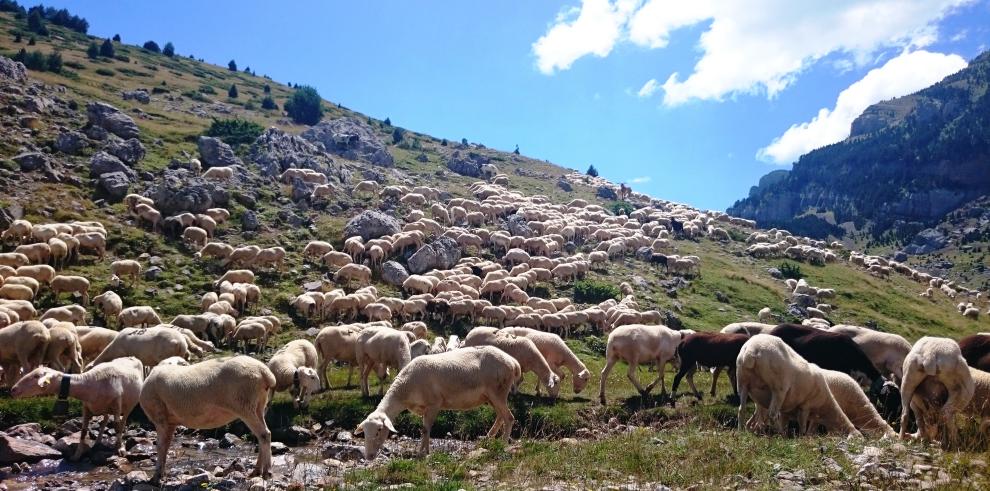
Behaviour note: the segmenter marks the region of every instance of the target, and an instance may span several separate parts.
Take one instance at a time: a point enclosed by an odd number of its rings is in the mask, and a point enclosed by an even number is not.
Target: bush
[[[238,98],[238,91],[235,84],[231,84],[230,88],[228,90],[228,97],[234,99]]]
[[[99,54],[99,47],[95,41],[92,41],[89,45],[87,49],[87,55],[90,59],[94,59],[98,58]]]
[[[29,39],[28,41],[28,45],[31,46],[37,45],[36,44],[36,37],[32,35]]]
[[[28,16],[27,21],[28,30],[35,33],[44,36],[46,36],[50,33],[45,25],[41,10],[36,8],[32,8]]]
[[[269,110],[277,110],[278,107],[274,100],[271,96],[267,96],[262,99],[261,104],[262,109]]]
[[[800,265],[790,262],[784,262],[780,264],[779,269],[783,277],[787,279],[794,279],[798,280],[804,277]]]
[[[212,86],[204,84],[199,87],[198,91],[204,94],[216,94],[215,90]]]
[[[15,43],[21,43],[22,41],[22,34],[19,32],[18,31],[15,35],[14,40]]]
[[[121,43],[121,38],[119,34],[115,34],[112,39],[115,42]]]
[[[395,127],[392,133],[393,141],[394,144],[399,144],[404,139],[405,130],[399,127]]]
[[[49,72],[58,73],[62,72],[63,60],[61,55],[59,51],[55,51],[48,55],[46,62],[46,68]]]
[[[271,88],[269,84],[265,84],[263,88],[263,92],[266,94],[270,94],[271,92]]]
[[[208,136],[219,138],[228,144],[233,145],[244,143],[250,144],[264,131],[263,127],[254,122],[242,119],[226,119],[220,120],[214,119],[210,126],[205,133]]]
[[[115,72],[111,69],[105,68],[99,68],[94,72],[102,76],[114,76]]]
[[[122,54],[118,54],[114,56],[114,59],[125,63],[130,63],[131,59],[127,56]]]
[[[614,285],[605,281],[591,280],[580,280],[575,283],[573,293],[574,301],[578,303],[599,303],[611,299],[617,299],[620,293],[618,288]]]
[[[158,44],[154,40],[149,40],[142,45],[143,49],[156,53],[160,53],[161,50]]]
[[[114,57],[115,51],[112,41],[110,39],[106,39],[102,44],[100,48],[100,55],[105,57],[112,58]]]
[[[594,165],[590,165],[587,171],[586,172],[587,175],[593,177],[597,177],[600,175]]]
[[[235,60],[232,59],[228,64],[228,70],[236,72],[237,70],[237,65],[235,61]]]
[[[78,62],[72,61],[67,61],[63,63],[67,67],[76,70],[85,70],[86,66],[83,64]]]
[[[323,113],[322,100],[315,88],[308,86],[298,86],[294,93],[284,105],[284,109],[295,122],[300,124],[315,125],[322,119]]]
[[[611,206],[611,211],[616,215],[624,215],[629,216],[636,208],[631,203],[624,201],[615,201]]]
[[[166,43],[162,49],[162,53],[166,56],[170,57],[174,56],[175,53],[174,46],[171,42],[166,42]]]

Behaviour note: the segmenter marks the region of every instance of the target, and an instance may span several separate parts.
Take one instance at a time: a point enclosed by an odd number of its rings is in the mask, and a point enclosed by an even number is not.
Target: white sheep
[[[262,362],[246,356],[239,356],[231,358],[214,359],[188,366],[166,365],[155,367],[146,379],[140,395],[141,408],[155,426],[158,439],[156,469],[151,481],[158,484],[164,476],[168,450],[171,444],[176,427],[180,425],[196,429],[210,429],[226,425],[236,419],[243,421],[259,442],[259,454],[252,475],[269,476],[271,465],[271,434],[265,422],[265,412],[271,390],[275,387],[275,377]]]
[[[608,375],[617,361],[623,360],[628,364],[627,376],[639,393],[646,396],[658,383],[661,387],[661,395],[666,393],[664,375],[667,363],[673,361],[676,357],[677,349],[683,339],[689,332],[673,330],[665,326],[659,325],[627,324],[616,328],[609,335],[606,347],[606,363],[601,372],[599,398],[602,404],[606,404],[605,389]],[[644,389],[637,378],[636,370],[640,363],[654,363],[658,371],[658,378]]]
[[[53,396],[58,394],[65,379],[68,379],[68,396],[80,400],[82,404],[82,429],[78,445],[71,460],[77,460],[83,455],[90,421],[93,416],[103,416],[97,439],[98,443],[102,438],[109,419],[113,417],[115,424],[115,447],[119,456],[124,456],[126,452],[123,439],[126,421],[138,402],[142,388],[144,376],[143,366],[137,358],[127,357],[97,366],[85,373],[77,375],[70,375],[45,367],[40,367],[25,375],[11,390],[11,395],[15,398],[22,398],[45,395]]]
[[[63,371],[81,372],[83,365],[81,344],[73,324],[65,322],[59,322],[49,327],[49,341],[45,355],[45,365]]]
[[[394,368],[397,372],[402,370],[410,361],[411,355],[409,348],[411,333],[395,330],[389,327],[369,327],[359,332],[355,345],[355,358],[360,369],[361,388],[363,396],[370,397],[368,379],[371,371],[375,369],[379,382],[379,394],[384,393],[384,384],[388,368]]]
[[[957,433],[955,419],[956,412],[965,407],[973,397],[975,388],[971,373],[957,343],[953,339],[924,336],[916,342],[904,360],[901,393],[902,407],[900,437],[906,439],[909,417],[915,391],[930,378],[944,385],[948,393],[948,397],[940,412],[941,423],[945,428],[948,435],[948,442],[953,446],[957,439]],[[915,417],[919,422],[924,415],[916,413]]]
[[[89,304],[89,293],[90,283],[88,279],[80,276],[58,275],[53,278],[50,284],[50,288],[54,299],[57,303],[60,293],[74,293],[80,295],[84,306]]]
[[[139,359],[147,367],[153,367],[163,360],[173,356],[178,356],[188,359],[190,355],[187,338],[178,330],[159,327],[146,328],[148,329],[130,328],[122,329],[104,350],[91,362],[87,366],[87,370],[101,363],[123,357],[133,356]]]
[[[226,167],[212,167],[208,169],[202,174],[202,178],[206,179],[223,180],[228,180],[234,177],[234,166],[228,166]]]
[[[318,353],[319,362],[318,371],[324,388],[330,388],[327,373],[330,363],[335,361],[347,363],[349,367],[347,385],[350,385],[354,368],[357,364],[355,349],[360,328],[353,326],[329,326],[322,329],[315,338],[315,343]]]
[[[161,319],[155,311],[153,307],[147,306],[133,306],[121,310],[117,317],[117,325],[122,328],[138,326],[142,326],[146,327],[150,325],[157,325],[162,323]]]
[[[123,309],[123,303],[121,297],[112,291],[109,290],[93,298],[93,304],[102,315],[105,322],[108,326],[112,321],[115,322],[119,314]]]
[[[318,364],[318,356],[316,348],[310,341],[301,339],[291,341],[279,349],[272,357],[267,365],[275,376],[276,382],[273,392],[282,391],[291,389],[295,407],[306,407],[311,396],[320,390],[321,384],[316,368]]]
[[[142,266],[138,261],[125,259],[126,260],[118,260],[111,263],[111,274],[119,279],[129,278],[131,285],[132,285],[138,282],[142,271]]]
[[[881,417],[860,386],[851,376],[845,373],[833,370],[821,369],[829,389],[837,403],[853,425],[864,434],[881,437],[893,437],[897,435],[889,424]]]
[[[768,323],[773,320],[772,310],[768,307],[765,307],[759,311],[757,316],[759,323]]]
[[[399,373],[378,406],[358,426],[354,433],[364,435],[365,441],[364,455],[366,459],[374,459],[391,432],[397,432],[392,422],[401,412],[407,409],[422,416],[424,425],[419,453],[425,456],[429,451],[432,424],[440,410],[469,410],[487,403],[496,411],[496,420],[488,435],[491,439],[500,434],[507,441],[515,420],[508,406],[507,399],[512,386],[522,376],[522,369],[514,358],[494,347],[473,347],[414,359]]]
[[[858,326],[839,324],[828,328],[829,331],[843,334],[852,338],[863,350],[873,364],[885,375],[892,375],[893,380],[897,385],[901,383],[904,360],[911,349],[911,344],[901,336],[895,334],[881,332]]]
[[[3,370],[4,378],[4,385],[10,385],[15,381],[22,371],[26,373],[32,371],[43,362],[50,336],[48,329],[45,325],[38,321],[19,321],[0,330],[0,366]]]
[[[562,367],[566,367],[573,375],[572,387],[575,394],[581,393],[589,381],[591,374],[585,365],[564,342],[562,338],[555,334],[524,327],[505,327],[502,331],[530,339],[544,357],[552,370],[561,380],[565,379]]]

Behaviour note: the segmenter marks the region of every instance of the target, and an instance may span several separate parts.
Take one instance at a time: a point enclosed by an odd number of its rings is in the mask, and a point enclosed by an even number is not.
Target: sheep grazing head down
[[[590,372],[586,369],[579,372],[573,381],[573,392],[576,394],[581,393],[586,386],[590,380],[591,376]]]
[[[25,398],[34,396],[47,394],[50,386],[54,383],[59,383],[61,379],[61,373],[50,368],[44,367],[39,367],[22,377],[11,389],[11,396],[15,398]]]
[[[391,432],[398,433],[389,417],[385,414],[376,410],[370,414],[362,423],[360,423],[354,432],[355,435],[363,434],[365,441],[364,455],[365,459],[370,460],[375,458]]]
[[[293,383],[296,395],[294,402],[294,407],[299,408],[306,408],[309,402],[309,398],[319,390],[321,386],[320,380],[316,370],[308,367],[300,367],[295,372],[293,378]]]

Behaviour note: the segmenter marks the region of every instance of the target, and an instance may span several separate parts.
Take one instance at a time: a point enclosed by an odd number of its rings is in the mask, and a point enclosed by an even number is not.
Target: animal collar
[[[71,376],[67,374],[63,374],[61,379],[59,391],[57,396],[59,400],[66,400],[69,396],[69,392],[71,381]]]

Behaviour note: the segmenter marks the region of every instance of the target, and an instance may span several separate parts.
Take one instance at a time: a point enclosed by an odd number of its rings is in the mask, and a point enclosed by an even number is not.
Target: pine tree
[[[392,126],[392,124],[389,117],[386,117],[386,118],[383,123],[384,123],[385,126]]]
[[[159,46],[156,41],[150,40],[144,43],[142,47],[146,50],[156,53],[158,53],[161,51]]]
[[[235,60],[232,59],[228,64],[228,70],[236,72],[237,70],[237,65],[235,61]]]
[[[110,58],[114,57],[115,50],[112,42],[110,39],[106,39],[103,43],[100,48],[100,54],[101,56]]]
[[[263,88],[263,92],[266,94],[270,94],[271,92],[271,88],[269,84],[265,84]]]
[[[520,152],[518,144],[517,144],[513,152],[516,155],[520,155]]]
[[[14,42],[17,43],[21,43],[22,41],[22,36],[20,32],[19,32],[15,34]]]
[[[113,39],[114,42],[116,42],[120,43],[121,41],[121,37],[119,34],[115,34],[112,39]]]
[[[87,55],[90,59],[94,59],[98,58],[100,52],[99,47],[95,41],[92,41],[89,45],[87,49]]]
[[[162,50],[162,54],[166,56],[170,57],[174,56],[175,52],[174,45],[170,42],[166,42]]]
[[[229,89],[228,92],[228,97],[235,99],[238,97],[238,92],[235,84],[232,84]]]
[[[598,177],[599,175],[598,171],[597,170],[594,165],[590,165],[586,173],[589,176],[594,177]]]

